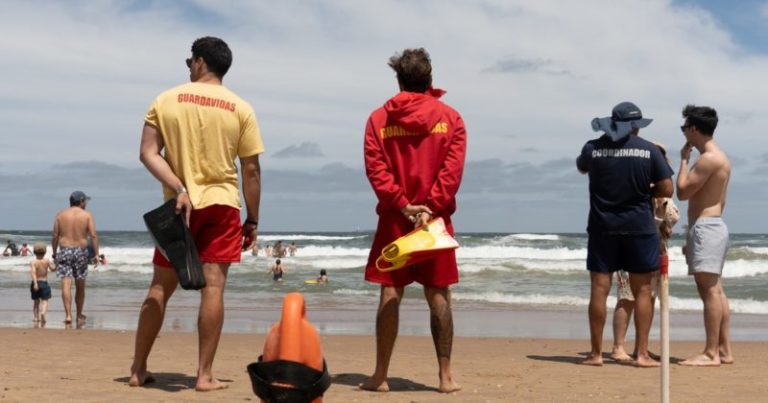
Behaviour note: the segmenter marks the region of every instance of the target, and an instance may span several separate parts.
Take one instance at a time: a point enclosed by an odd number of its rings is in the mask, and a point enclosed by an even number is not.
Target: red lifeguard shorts
[[[380,215],[376,231],[366,267],[364,280],[386,286],[403,287],[414,282],[427,286],[437,288],[444,288],[459,281],[457,264],[454,250],[445,251],[432,259],[424,261],[396,270],[388,272],[380,272],[376,267],[375,263],[384,247],[401,236],[411,232],[414,228],[413,224],[401,214],[384,214]],[[444,217],[447,232],[454,236],[454,230],[449,217]]]
[[[224,205],[214,205],[199,209],[193,209],[190,218],[189,228],[196,245],[201,263],[235,263],[240,262],[242,241],[242,226],[240,222],[240,211],[236,208]],[[171,263],[155,248],[153,264],[167,268],[172,268]]]

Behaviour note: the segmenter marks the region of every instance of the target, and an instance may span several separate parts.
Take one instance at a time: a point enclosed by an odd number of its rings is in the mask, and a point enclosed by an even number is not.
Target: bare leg
[[[228,387],[213,377],[212,366],[218,346],[224,319],[224,291],[228,272],[229,264],[211,263],[203,263],[203,271],[207,286],[201,290],[201,300],[198,321],[199,343],[199,363],[196,386],[196,391],[210,391]]]
[[[589,356],[581,362],[582,364],[599,366],[603,365],[602,352],[603,330],[605,325],[607,308],[606,303],[611,286],[612,274],[608,273],[604,273],[590,272],[591,284],[590,302],[588,311],[591,343],[591,351]]]
[[[48,305],[48,301],[46,300],[42,300],[41,303],[41,315],[40,317],[41,323],[45,323],[46,321],[47,309]]]
[[[634,302],[627,299],[619,299],[614,310],[613,321],[613,327],[614,343],[611,358],[617,361],[630,361],[633,359],[625,352],[624,343],[626,334],[629,324],[629,320],[634,309]]]
[[[430,323],[431,331],[439,366],[440,392],[444,393],[448,393],[461,390],[461,387],[452,379],[451,366],[450,367],[453,336],[453,321],[451,305],[451,296],[449,288],[436,288],[424,286],[424,293],[430,308]]]
[[[721,364],[719,354],[720,331],[723,320],[723,304],[721,296],[722,292],[719,275],[711,273],[695,273],[694,276],[699,294],[703,302],[704,307],[703,311],[706,336],[706,343],[704,352],[680,362],[681,365],[694,366],[718,366]]]
[[[40,309],[39,310],[40,303],[40,299],[35,299],[33,303],[33,322],[39,322],[39,317],[40,317],[39,313]]]
[[[635,314],[636,344],[635,348],[636,358],[635,364],[639,367],[654,367],[661,366],[659,362],[651,358],[648,351],[649,336],[653,313],[653,309],[650,284],[651,278],[651,273],[629,273],[630,285],[635,301]]]
[[[725,292],[722,286],[722,278],[719,278],[718,287],[720,288],[722,307],[722,319],[719,337],[719,353],[721,364],[734,364],[734,359],[732,353],[730,339],[730,314],[729,303]]]
[[[78,321],[82,321],[86,319],[85,315],[83,315],[83,312],[85,297],[86,279],[75,279],[76,290],[75,303],[76,301],[77,319]]]
[[[71,323],[72,319],[71,304],[72,304],[71,297],[71,287],[72,277],[62,277],[61,280],[61,294],[64,308],[65,312],[65,323]]]
[[[154,275],[146,298],[141,307],[136,334],[134,359],[131,370],[130,386],[141,386],[154,380],[147,370],[147,360],[155,340],[162,326],[167,303],[177,287],[178,279],[173,269],[154,266]]]
[[[371,377],[360,385],[361,389],[381,392],[385,392],[389,391],[387,380],[388,369],[396,338],[398,333],[399,321],[399,307],[404,291],[403,287],[397,287],[381,286],[380,295],[380,303],[378,309],[376,321],[376,365],[374,373]]]

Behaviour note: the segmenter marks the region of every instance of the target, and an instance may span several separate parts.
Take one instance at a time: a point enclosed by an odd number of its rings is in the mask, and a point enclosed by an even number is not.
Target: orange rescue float
[[[281,320],[273,325],[265,341],[263,353],[258,362],[252,363],[247,367],[255,394],[267,403],[280,402],[322,402],[322,395],[330,385],[330,378],[323,355],[319,336],[314,326],[305,319],[305,305],[303,295],[299,293],[290,293],[285,296]]]

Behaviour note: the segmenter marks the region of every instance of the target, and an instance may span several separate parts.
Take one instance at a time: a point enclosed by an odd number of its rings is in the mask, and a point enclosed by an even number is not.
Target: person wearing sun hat
[[[620,269],[629,271],[629,279],[635,301],[636,357],[635,365],[641,367],[658,366],[659,362],[652,359],[648,352],[648,339],[652,316],[650,275],[659,269],[659,243],[652,206],[652,197],[671,197],[673,189],[672,171],[658,147],[652,143],[638,136],[639,130],[648,126],[653,121],[643,117],[641,110],[632,102],[621,102],[613,108],[611,116],[592,120],[592,129],[604,134],[587,142],[576,161],[577,169],[589,177],[590,206],[587,231],[588,235],[587,268],[590,272],[591,288],[589,310],[589,322],[591,338],[591,353],[582,363],[588,365],[602,365],[602,337],[606,318],[607,298],[611,288],[612,273]]]

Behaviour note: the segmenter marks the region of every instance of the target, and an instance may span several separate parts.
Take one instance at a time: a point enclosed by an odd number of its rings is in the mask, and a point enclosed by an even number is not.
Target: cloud
[[[582,231],[582,213],[568,208],[568,195],[576,195],[583,204],[584,180],[570,165],[584,142],[595,136],[588,123],[594,116],[605,116],[619,101],[632,100],[655,122],[640,134],[677,151],[682,144],[680,110],[687,102],[715,106],[722,118],[716,139],[735,161],[734,182],[757,177],[768,141],[762,133],[768,122],[768,106],[763,99],[768,90],[768,56],[743,46],[707,2],[586,0],[579,2],[513,0],[464,2],[323,1],[237,2],[225,8],[216,0],[67,2],[10,0],[3,3],[0,24],[15,36],[0,43],[0,53],[23,63],[6,63],[0,82],[0,161],[2,186],[24,195],[4,204],[0,222],[26,227],[40,218],[47,229],[51,215],[74,187],[97,193],[91,208],[107,208],[97,219],[117,229],[130,218],[159,201],[159,185],[137,162],[143,116],[155,95],[189,79],[184,62],[193,39],[205,34],[222,36],[233,48],[234,62],[224,84],[254,106],[267,149],[263,161],[266,217],[290,217],[275,221],[275,229],[327,201],[318,217],[331,228],[358,227],[357,216],[370,213],[370,190],[361,167],[363,132],[368,115],[399,90],[386,60],[404,47],[424,46],[431,52],[435,85],[449,91],[442,99],[461,113],[468,128],[468,162],[462,196],[470,208],[460,207],[459,220],[470,217],[469,228],[504,231],[522,227],[537,205],[558,219],[552,226]],[[94,160],[110,165],[77,168],[66,164]],[[748,192],[729,195],[729,209],[740,204]],[[350,209],[356,218],[334,212],[338,204]],[[510,207],[526,213],[506,220]],[[760,215],[746,226],[768,225]],[[631,29],[617,29],[630,17]],[[739,24],[744,31],[760,24]],[[347,197],[338,199],[329,187]]]
[[[315,158],[324,157],[324,154],[321,152],[319,144],[312,142],[303,142],[297,146],[298,145],[291,145],[275,153],[273,156],[277,158]]]
[[[534,59],[523,59],[513,57],[498,61],[495,65],[494,65],[483,70],[486,72],[509,73],[540,73],[552,75],[572,75],[570,71],[561,67],[556,63],[550,60]]]

